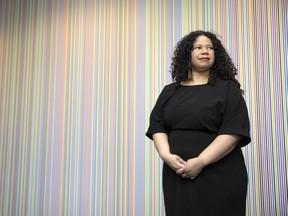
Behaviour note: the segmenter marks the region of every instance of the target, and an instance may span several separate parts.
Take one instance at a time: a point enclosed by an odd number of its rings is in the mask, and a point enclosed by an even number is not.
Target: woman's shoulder
[[[179,84],[178,84],[175,82],[168,84],[164,86],[163,91],[167,92],[171,92],[175,91],[175,90]]]
[[[176,82],[172,82],[172,83],[165,85],[164,89],[165,88],[170,89],[172,88],[175,88],[180,84]]]
[[[225,95],[230,98],[239,98],[241,95],[243,98],[243,92],[240,87],[238,83],[232,80],[220,80],[216,82],[215,85],[215,86],[219,85],[217,86],[219,87],[215,87],[219,90],[217,91],[221,91],[223,95]]]
[[[164,100],[174,94],[177,87],[177,84],[175,83],[172,83],[165,85],[161,92],[159,96],[160,100]]]
[[[218,87],[233,88],[233,89],[235,88],[240,90],[239,86],[238,85],[235,81],[231,80],[219,79],[215,82],[215,86]]]

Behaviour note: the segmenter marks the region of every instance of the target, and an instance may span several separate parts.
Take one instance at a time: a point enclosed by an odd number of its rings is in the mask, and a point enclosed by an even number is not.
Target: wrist
[[[172,153],[169,152],[162,152],[164,153],[159,153],[160,158],[164,161],[166,161],[167,157]]]
[[[200,164],[201,164],[202,168],[207,167],[205,166],[209,165],[209,161],[202,155],[201,154],[197,157]]]

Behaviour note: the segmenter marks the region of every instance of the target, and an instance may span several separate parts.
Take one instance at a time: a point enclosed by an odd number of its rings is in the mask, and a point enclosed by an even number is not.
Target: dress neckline
[[[184,85],[180,83],[180,86],[183,87],[196,87],[205,86],[209,84],[207,83],[202,84],[190,85]]]

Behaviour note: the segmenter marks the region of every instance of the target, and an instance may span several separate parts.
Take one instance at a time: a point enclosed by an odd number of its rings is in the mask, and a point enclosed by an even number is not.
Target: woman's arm
[[[178,169],[183,168],[186,163],[182,158],[177,155],[173,154],[171,154],[169,146],[168,137],[166,133],[157,133],[153,134],[153,140],[155,147],[159,154],[159,155],[164,162],[172,169],[175,171],[180,170]]]
[[[182,177],[194,179],[201,171],[203,168],[221,159],[231,152],[235,147],[240,139],[240,136],[236,135],[232,135],[224,134],[216,137],[214,140],[198,157],[194,158],[188,160],[185,166],[177,171],[177,174],[181,175]]]

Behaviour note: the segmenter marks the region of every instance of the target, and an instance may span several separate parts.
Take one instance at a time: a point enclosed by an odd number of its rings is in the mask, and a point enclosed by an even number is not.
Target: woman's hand
[[[161,158],[170,168],[176,172],[179,169],[183,167],[186,163],[182,158],[177,155],[173,154],[171,154],[169,145],[168,140],[168,135],[165,133],[156,133],[154,134],[153,135],[153,139],[155,147],[157,150]]]
[[[182,158],[177,155],[169,153],[167,154],[165,154],[162,158],[167,165],[173,170],[176,172],[177,171],[182,168],[183,168],[186,163]]]
[[[209,165],[218,161],[224,157],[232,151],[236,146],[241,137],[242,136],[236,135],[222,134],[224,135],[218,135],[208,147],[197,157],[188,160],[185,166],[184,166],[175,172],[185,178],[189,178],[192,179],[196,178],[198,174],[202,171],[203,168]]]
[[[186,162],[185,166],[184,166],[175,172],[184,178],[186,178],[195,179],[200,172],[201,172],[205,165],[204,164],[199,157],[195,157],[195,158],[190,159]]]

